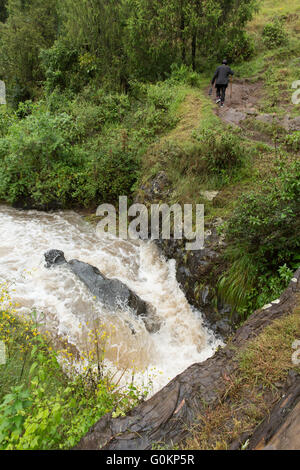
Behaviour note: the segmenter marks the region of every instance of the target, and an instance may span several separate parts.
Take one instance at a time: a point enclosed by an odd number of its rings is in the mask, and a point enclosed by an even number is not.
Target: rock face
[[[159,330],[160,326],[160,322],[155,315],[152,308],[123,283],[116,279],[108,279],[95,267],[83,262],[76,260],[72,260],[67,262],[62,251],[58,250],[51,250],[45,253],[46,267],[62,265],[66,264],[69,269],[86,285],[93,295],[107,307],[114,310],[128,305],[135,313],[143,318],[146,327],[149,332],[153,333]]]

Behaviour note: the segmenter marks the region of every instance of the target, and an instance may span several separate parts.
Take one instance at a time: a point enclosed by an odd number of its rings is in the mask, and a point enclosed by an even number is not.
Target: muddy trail
[[[236,78],[228,85],[224,107],[216,105],[215,114],[224,122],[231,125],[239,127],[245,131],[245,135],[250,139],[257,142],[261,142],[267,144],[272,147],[276,147],[276,143],[272,134],[271,128],[277,128],[287,132],[292,132],[300,129],[300,117],[292,118],[289,114],[289,108],[283,119],[279,118],[276,113],[262,113],[260,109],[260,103],[264,95],[264,85],[262,81],[253,82],[246,79],[242,80]],[[212,100],[215,101],[216,97],[215,92],[213,88]]]

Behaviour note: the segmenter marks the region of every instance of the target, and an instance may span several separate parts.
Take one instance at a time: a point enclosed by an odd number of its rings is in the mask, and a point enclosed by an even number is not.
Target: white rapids
[[[10,283],[10,294],[13,302],[17,303],[17,314],[26,315],[33,311],[53,337],[62,337],[82,351],[88,348],[88,333],[97,317],[106,333],[106,364],[113,370],[126,371],[132,378],[133,370],[137,381],[141,384],[153,383],[151,393],[155,393],[194,362],[201,362],[210,357],[221,343],[211,332],[204,327],[201,314],[191,308],[177,282],[175,272],[175,260],[167,261],[159,255],[156,246],[152,243],[106,239],[100,240],[96,237],[95,229],[79,215],[71,211],[48,213],[33,211],[23,211],[0,205],[0,282],[4,281]],[[146,330],[143,321],[134,316],[129,310],[107,311],[90,293],[83,283],[64,267],[46,269],[43,254],[50,249],[58,249],[63,251],[67,260],[77,259],[95,266],[107,277],[119,279],[155,308],[157,314],[162,322],[162,327],[157,333],[151,334]]]

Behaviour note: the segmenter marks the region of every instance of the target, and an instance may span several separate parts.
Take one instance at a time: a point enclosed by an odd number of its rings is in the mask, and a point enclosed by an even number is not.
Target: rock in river
[[[116,279],[110,279],[106,277],[95,267],[83,262],[76,260],[66,261],[63,251],[57,250],[51,250],[45,253],[46,267],[49,268],[53,266],[62,265],[66,264],[71,271],[86,285],[93,295],[99,299],[104,306],[114,310],[124,306],[129,306],[137,315],[141,316],[144,321],[147,330],[151,333],[157,332],[160,327],[160,322],[154,313],[152,307],[144,301],[135,293],[131,290],[123,283]]]

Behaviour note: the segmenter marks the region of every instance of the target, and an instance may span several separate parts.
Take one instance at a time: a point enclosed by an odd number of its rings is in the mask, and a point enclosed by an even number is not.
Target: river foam
[[[106,333],[106,365],[113,370],[127,371],[126,375],[131,377],[134,369],[136,380],[140,383],[153,382],[152,394],[158,391],[171,379],[195,362],[201,362],[210,357],[221,343],[203,324],[201,313],[194,310],[188,303],[176,280],[175,260],[167,261],[160,256],[155,245],[150,242],[124,241],[116,239],[98,239],[94,228],[79,215],[72,211],[49,213],[34,211],[21,211],[1,205],[0,210],[1,229],[0,234],[0,281],[9,281],[12,300],[18,304],[17,313],[27,315],[32,311],[53,337],[65,338],[69,343],[74,344],[81,352],[88,349],[88,333],[97,327]],[[50,249],[58,249],[64,251],[66,259],[77,259],[95,266],[109,278],[117,278],[126,284],[142,298],[153,306],[162,323],[161,329],[156,334],[150,334],[146,329],[142,320],[135,317],[130,310],[108,311],[93,297],[83,283],[63,266],[46,270],[43,253]]]

